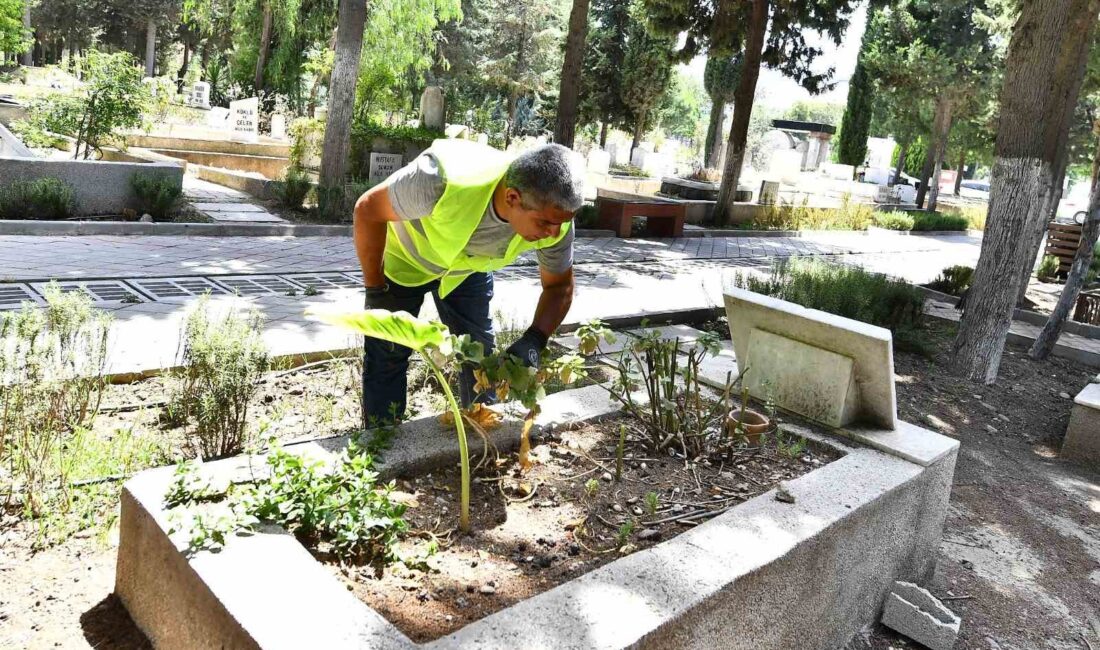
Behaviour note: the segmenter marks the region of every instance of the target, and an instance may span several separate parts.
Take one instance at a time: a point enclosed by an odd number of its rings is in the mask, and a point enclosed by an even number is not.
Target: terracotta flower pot
[[[770,419],[762,413],[749,409],[734,409],[729,412],[727,419],[727,431],[730,436],[737,435],[739,422],[748,441],[751,445],[760,445],[761,436],[771,427]]]

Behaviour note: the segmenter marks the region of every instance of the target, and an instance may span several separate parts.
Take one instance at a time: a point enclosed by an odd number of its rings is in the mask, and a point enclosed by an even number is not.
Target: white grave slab
[[[892,350],[892,336],[889,330],[732,287],[724,297],[737,363],[746,372],[745,382],[754,398],[771,400],[779,406],[835,427],[844,427],[856,421],[893,430],[898,426]]]
[[[229,130],[229,119],[230,111],[222,107],[212,107],[206,117],[206,123],[210,128]]]
[[[597,149],[592,149],[588,154],[586,162],[588,171],[593,173],[604,174],[608,173],[611,161],[611,156],[608,152]]]
[[[246,142],[257,142],[259,135],[259,101],[257,97],[230,102],[230,114],[229,118],[231,135],[231,140]]]
[[[271,131],[271,137],[274,139],[285,140],[287,137],[287,127],[286,116],[282,114],[273,114],[271,117],[270,127]]]
[[[399,169],[403,164],[403,158],[400,154],[380,153],[372,152],[370,157],[368,182],[372,185],[380,182]]]
[[[210,109],[210,83],[199,81],[192,86],[188,99],[188,104],[193,107],[204,109]]]

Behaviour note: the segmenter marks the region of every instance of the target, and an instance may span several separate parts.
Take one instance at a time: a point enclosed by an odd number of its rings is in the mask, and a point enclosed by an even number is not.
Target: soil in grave
[[[457,468],[399,482],[400,489],[414,494],[417,502],[406,515],[411,531],[420,531],[420,538],[439,536],[441,549],[427,560],[430,571],[393,567],[377,580],[371,570],[329,565],[358,596],[417,643],[439,638],[484,617],[579,576],[627,554],[650,547],[774,487],[778,482],[795,478],[840,456],[834,449],[813,444],[794,454],[781,452],[770,435],[761,447],[742,447],[726,458],[686,464],[683,459],[662,455],[643,455],[638,445],[628,445],[621,480],[614,481],[615,451],[621,424],[631,425],[625,417],[555,434],[532,448],[533,467],[521,474],[517,463],[509,459],[496,470],[486,467],[476,473],[471,492],[472,533],[466,536],[447,529],[456,521],[459,499],[459,473]],[[423,552],[424,543],[414,535],[402,545],[407,557]]]

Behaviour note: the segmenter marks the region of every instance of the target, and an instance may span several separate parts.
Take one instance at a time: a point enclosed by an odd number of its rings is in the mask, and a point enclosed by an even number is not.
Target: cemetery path
[[[271,213],[251,196],[241,191],[206,181],[185,173],[183,182],[184,198],[191,203],[194,208],[218,223],[285,223],[285,220]]]

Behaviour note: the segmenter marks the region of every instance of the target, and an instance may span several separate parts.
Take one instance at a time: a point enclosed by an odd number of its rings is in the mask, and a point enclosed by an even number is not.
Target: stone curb
[[[1086,324],[1067,319],[1064,326],[1063,331],[1087,338],[1094,339],[1100,339],[1100,326]],[[1047,322],[1049,316],[1032,311],[1016,308],[1013,314],[1013,319],[1041,327]],[[920,285],[915,285],[931,299],[957,306],[959,301],[958,297],[931,289]]]
[[[887,598],[882,619],[883,624],[932,650],[951,650],[954,646],[960,631],[961,620],[927,590],[908,582],[898,581]]]

